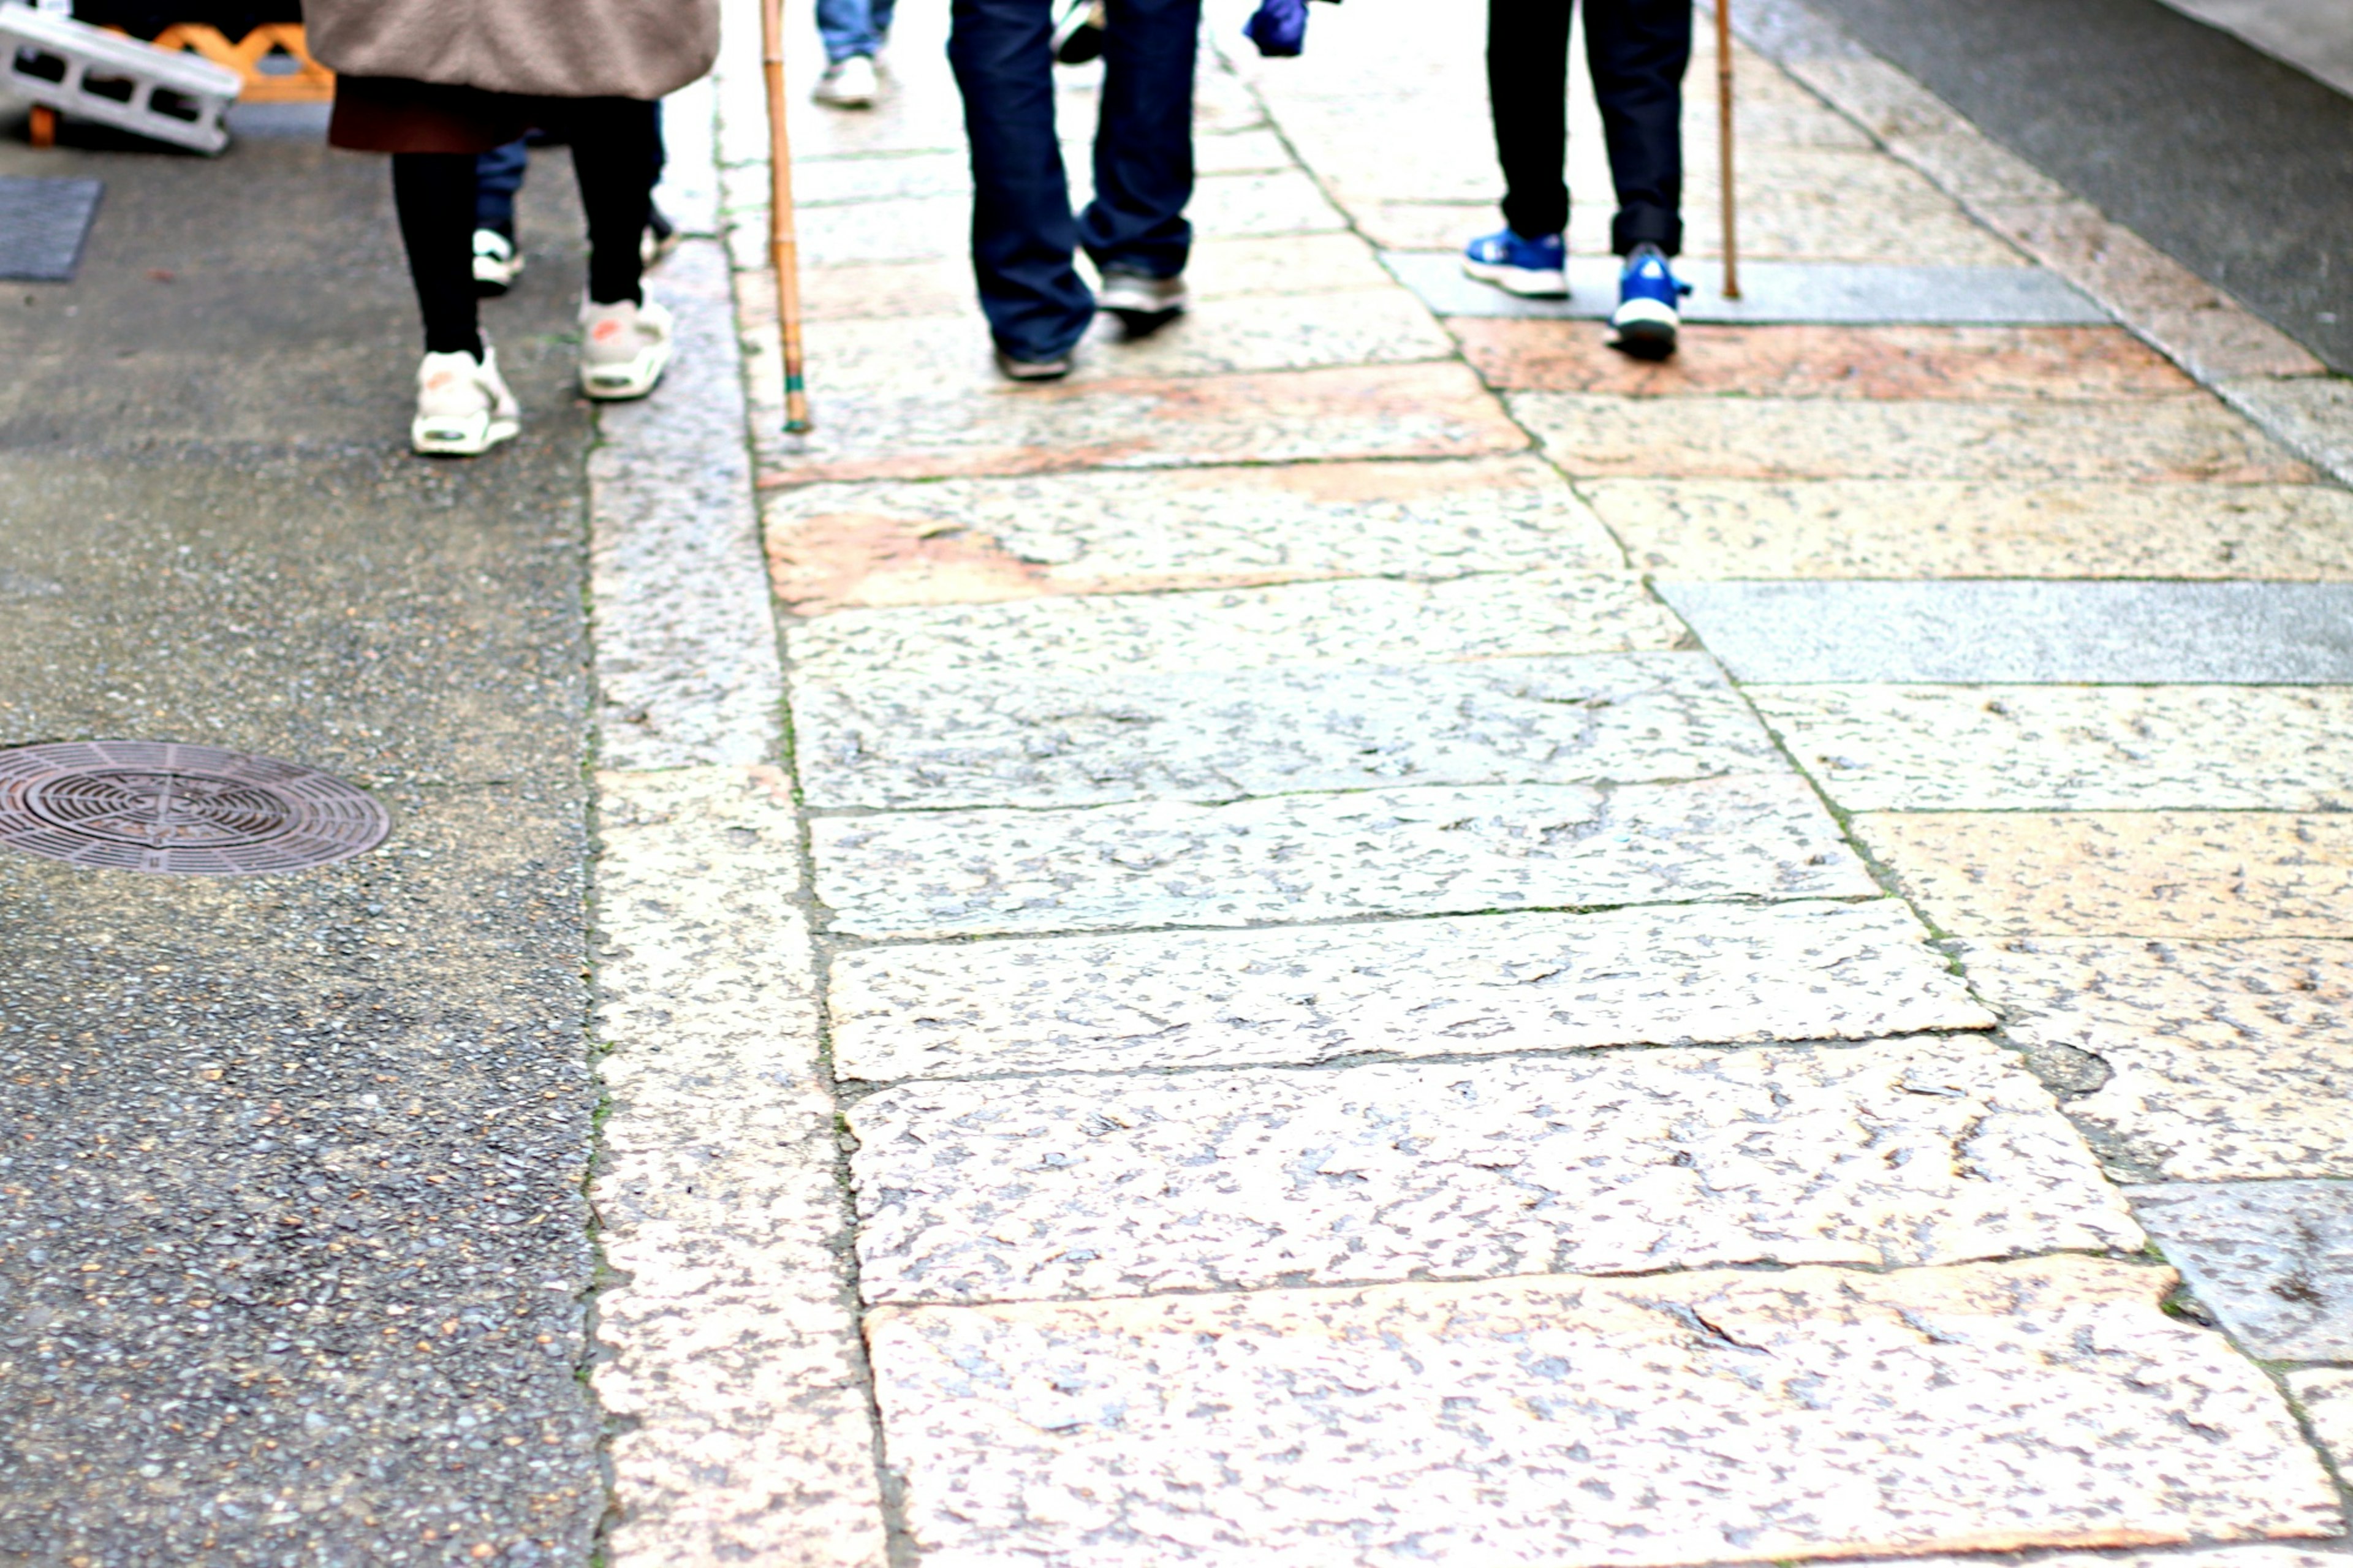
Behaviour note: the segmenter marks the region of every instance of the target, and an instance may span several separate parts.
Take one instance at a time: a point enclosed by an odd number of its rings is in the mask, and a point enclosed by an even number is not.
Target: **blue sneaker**
[[[1530,239],[1508,228],[1472,240],[1465,249],[1461,267],[1470,277],[1523,297],[1564,298],[1567,295],[1565,239],[1559,233]]]
[[[1675,278],[1666,257],[1657,246],[1647,242],[1635,247],[1629,255],[1620,279],[1621,300],[1610,321],[1619,335],[1611,345],[1632,357],[1662,361],[1675,353],[1679,325],[1679,302],[1692,289]]]

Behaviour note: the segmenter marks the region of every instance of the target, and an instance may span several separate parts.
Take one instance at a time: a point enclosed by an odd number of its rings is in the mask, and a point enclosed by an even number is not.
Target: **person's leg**
[[[512,241],[515,233],[514,215],[515,200],[527,172],[528,154],[525,143],[520,139],[476,157],[475,228],[494,231]]]
[[[609,98],[576,100],[564,108],[562,126],[571,147],[591,245],[587,295],[592,303],[641,302],[642,245],[662,157],[658,103],[637,100]]]
[[[1564,178],[1567,56],[1571,0],[1490,0],[1486,63],[1495,140],[1506,191],[1501,210],[1510,230],[1528,239],[1559,234],[1566,230],[1570,199]]]
[[[1693,19],[1690,0],[1585,0],[1588,54],[1605,132],[1619,206],[1612,226],[1612,249],[1623,256],[1641,244],[1653,244],[1670,257],[1679,253],[1682,237],[1681,86],[1691,55]]]
[[[1093,299],[1073,266],[1077,231],[1055,130],[1050,0],[953,0],[949,56],[963,96],[975,187],[973,256],[981,302],[998,348],[1016,360],[1041,363],[1060,358],[1082,337],[1093,313]]]
[[[475,192],[475,155],[469,153],[396,153],[392,156],[392,174],[398,221],[422,314],[427,353],[468,353],[480,359],[482,350],[472,268],[471,236]]]
[[[817,0],[817,24],[828,62],[835,64],[854,57],[871,57],[879,47],[878,26],[868,0]]]
[[[1166,279],[1182,272],[1188,258],[1191,229],[1183,214],[1193,189],[1192,110],[1201,0],[1110,0],[1104,47],[1105,75],[1093,159],[1095,194],[1079,221],[1080,238],[1099,268]]]

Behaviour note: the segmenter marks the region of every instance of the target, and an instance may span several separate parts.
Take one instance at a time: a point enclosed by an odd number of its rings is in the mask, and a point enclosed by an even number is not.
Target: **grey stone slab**
[[[861,1293],[871,1302],[974,1302],[1548,1273],[1609,1274],[1749,1263],[1917,1266],[2064,1250],[2137,1250],[2144,1238],[2081,1139],[2013,1055],[1983,1039],[1928,1037],[1850,1047],[1612,1053],[1567,1058],[901,1085],[859,1101],[850,1111]]]
[[[912,937],[1314,921],[1385,914],[1430,914],[1755,898],[1869,897],[1879,889],[1808,787],[1797,778],[1739,776],[1688,784],[1411,789],[1253,800],[1212,807],[1171,802],[1051,812],[992,809],[818,820],[811,825],[818,894],[841,934]]]
[[[30,177],[0,175],[0,279],[65,282],[72,279],[104,188],[97,179]]]
[[[2353,584],[2030,581],[1903,582],[1660,583],[1656,589],[1740,680],[1765,682],[1915,682],[2340,684],[2353,680]]]
[[[1432,666],[1108,676],[1088,680],[985,677],[885,683],[804,683],[794,694],[796,755],[807,803],[813,806],[1092,805],[1142,799],[1231,800],[1241,796],[1403,785],[1660,781],[1787,768],[1747,707],[1704,655],[1661,653]]]
[[[1055,671],[1067,676],[1259,668],[1308,665],[1437,662],[1511,657],[1672,649],[1683,634],[1677,623],[1632,577],[1536,572],[1431,582],[1356,580],[1196,593],[1063,596],[1011,603],[842,611],[788,628],[787,646],[797,674],[849,686],[910,678]]]
[[[1567,914],[1503,915],[1244,932],[1195,931],[892,946],[840,953],[832,961],[828,994],[836,1072],[868,1081],[1008,1073],[1310,1064],[1361,1056],[1453,1057],[1597,1047],[1867,1038],[1920,1030],[1987,1028],[1994,1020],[1926,942],[1926,931],[1902,901],[1883,899],[1854,904],[1810,900],[1759,906],[1707,904]]]
[[[1685,321],[1716,323],[2108,325],[2113,319],[2101,307],[2050,272],[2026,267],[1896,266],[1821,262],[1754,261],[1740,267],[1741,299],[1723,297],[1721,261],[1690,257],[1676,263],[1679,276],[1694,286],[1681,312]],[[1618,260],[1609,256],[1571,257],[1567,299],[1527,300],[1468,278],[1453,253],[1388,250],[1383,263],[1434,311],[1443,316],[1607,320],[1618,304]]]
[[[2353,1361],[2353,1183],[2300,1180],[2257,1183],[2168,1184],[2127,1188],[2137,1215],[2208,1309],[2253,1355],[2272,1361]]]
[[[2224,397],[2284,444],[2346,484],[2353,484],[2353,378],[2312,376],[2308,377],[2253,377],[2225,382],[2217,388]]]

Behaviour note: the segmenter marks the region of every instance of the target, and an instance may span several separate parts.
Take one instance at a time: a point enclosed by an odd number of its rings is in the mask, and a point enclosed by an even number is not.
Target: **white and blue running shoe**
[[[1565,298],[1567,294],[1565,239],[1560,234],[1527,238],[1508,228],[1472,240],[1465,249],[1461,266],[1469,276],[1519,296],[1536,298]]]
[[[1610,321],[1618,334],[1611,346],[1633,357],[1662,361],[1675,353],[1679,325],[1679,303],[1692,288],[1675,279],[1666,256],[1656,245],[1646,242],[1636,246],[1628,256],[1620,280],[1620,302]]]

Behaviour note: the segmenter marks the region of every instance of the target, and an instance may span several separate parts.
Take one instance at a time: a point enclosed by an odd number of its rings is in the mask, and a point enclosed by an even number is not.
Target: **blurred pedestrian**
[[[643,298],[641,248],[661,160],[658,100],[703,75],[717,54],[717,0],[303,0],[311,51],[338,75],[329,139],[335,147],[392,153],[394,196],[426,331],[411,446],[420,453],[474,456],[519,432],[519,410],[480,331],[471,243],[479,197],[477,159],[539,127],[570,145],[592,247],[581,317],[580,387],[592,399],[638,398],[653,390],[670,357],[675,329],[666,309]]]
[[[1083,212],[1073,216],[1056,128],[1053,74],[1057,16],[1053,0],[953,0],[949,54],[964,100],[975,187],[972,247],[978,289],[1002,373],[1016,381],[1047,380],[1069,374],[1071,352],[1099,306],[1119,316],[1132,333],[1145,332],[1185,310],[1191,229],[1183,215],[1193,187],[1192,100],[1201,0],[1105,0],[1106,25],[1099,30],[1104,75],[1092,159],[1094,195]],[[1103,282],[1099,300],[1080,277],[1073,258],[1082,245]]]
[[[878,61],[891,29],[896,0],[817,0],[817,24],[828,62],[813,96],[817,102],[837,108],[861,109],[871,107],[880,93]]]
[[[1690,290],[1674,277],[1668,259],[1679,254],[1682,238],[1681,87],[1692,47],[1692,0],[1584,0],[1588,61],[1601,117],[1618,205],[1612,226],[1612,249],[1624,259],[1614,323],[1618,348],[1641,358],[1664,358],[1675,351],[1681,297]],[[1486,63],[1495,137],[1507,192],[1502,204],[1506,228],[1470,242],[1462,263],[1469,275],[1525,297],[1566,297],[1569,194],[1564,180],[1567,57],[1572,0],[1490,0]]]
[[[515,214],[516,201],[527,174],[530,147],[540,139],[535,132],[481,154],[476,160],[475,227],[472,238],[473,271],[478,295],[496,298],[508,292],[524,270],[525,256],[518,240]],[[675,225],[657,205],[649,205],[647,231],[640,247],[643,269],[650,272],[679,239]],[[657,184],[667,156],[659,144],[659,124],[657,105]]]

